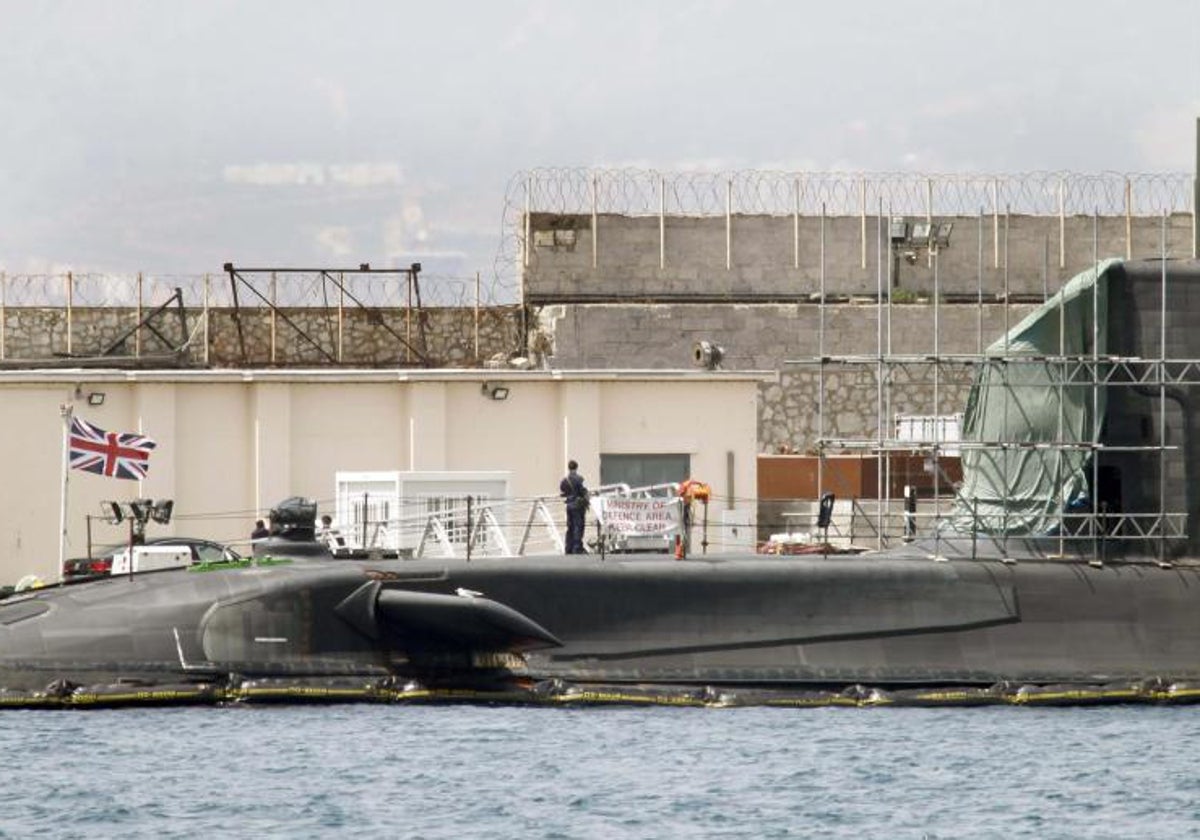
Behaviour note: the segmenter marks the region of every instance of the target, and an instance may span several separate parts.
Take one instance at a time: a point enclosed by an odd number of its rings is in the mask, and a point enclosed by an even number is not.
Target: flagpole
[[[67,551],[67,523],[69,460],[70,438],[70,430],[73,413],[73,404],[68,401],[60,405],[60,413],[63,420],[62,475],[60,512],[59,557],[58,569],[56,575],[58,582],[62,583]]]

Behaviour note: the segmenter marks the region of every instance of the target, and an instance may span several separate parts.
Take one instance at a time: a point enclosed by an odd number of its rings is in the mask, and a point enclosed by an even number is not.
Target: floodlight
[[[148,520],[151,514],[153,505],[152,501],[148,499],[138,499],[129,502],[129,508],[134,519],[139,522],[144,523]]]
[[[492,382],[483,382],[481,389],[481,393],[491,399],[498,401],[502,401],[508,398],[510,391],[508,387],[500,383]]]
[[[950,243],[950,238],[954,223],[952,222],[943,222],[936,225],[933,233],[934,243],[937,247],[941,248],[948,247]]]
[[[724,348],[717,344],[706,340],[696,341],[693,347],[693,362],[696,366],[711,370],[718,369],[725,354]]]

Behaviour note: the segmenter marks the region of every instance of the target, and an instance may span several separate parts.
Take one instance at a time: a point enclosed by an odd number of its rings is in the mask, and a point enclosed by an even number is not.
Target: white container
[[[134,546],[133,551],[133,572],[143,572],[186,567],[191,565],[192,559],[191,549],[185,546]],[[111,575],[129,574],[130,570],[129,548],[113,556]]]

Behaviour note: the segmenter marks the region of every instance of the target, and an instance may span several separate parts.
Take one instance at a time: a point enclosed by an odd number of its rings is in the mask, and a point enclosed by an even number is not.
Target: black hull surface
[[[732,687],[835,687],[862,684],[885,687],[1016,684],[1096,684],[1141,680],[1200,681],[1200,568],[1131,563],[1102,565],[1059,561],[935,560],[924,557],[715,557],[677,561],[661,556],[566,557],[365,562],[302,559],[280,564],[157,572],[38,590],[0,602],[0,688],[36,691],[55,681],[81,685],[134,681],[150,685],[221,679],[387,678],[473,686],[505,676],[541,680]]]

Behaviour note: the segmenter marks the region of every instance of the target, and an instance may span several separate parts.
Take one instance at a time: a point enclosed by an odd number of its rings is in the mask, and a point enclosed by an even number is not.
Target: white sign
[[[657,535],[670,533],[679,530],[681,518],[681,500],[677,498],[653,498],[649,499],[605,498],[603,508],[603,523],[605,528],[613,532],[628,535]]]

